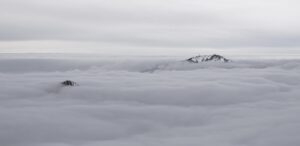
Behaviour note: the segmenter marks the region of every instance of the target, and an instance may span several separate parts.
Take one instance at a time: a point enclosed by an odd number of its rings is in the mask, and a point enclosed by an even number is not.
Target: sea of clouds
[[[300,146],[300,60],[235,60],[229,63],[210,63],[192,64],[185,62],[178,58],[166,57],[97,57],[61,56],[41,57],[34,56],[10,55],[6,57],[2,56],[0,62],[0,145],[7,146],[142,146],[197,146],[201,145],[210,146]],[[70,87],[63,87],[59,83],[68,79],[77,82],[80,86]]]

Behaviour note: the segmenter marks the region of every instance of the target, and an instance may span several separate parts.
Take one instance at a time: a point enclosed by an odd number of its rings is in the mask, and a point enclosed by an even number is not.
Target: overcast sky
[[[266,53],[281,54],[300,54],[300,0],[193,0],[42,0],[0,0],[0,52],[76,52],[110,54],[125,54],[174,55],[198,53],[252,54]]]

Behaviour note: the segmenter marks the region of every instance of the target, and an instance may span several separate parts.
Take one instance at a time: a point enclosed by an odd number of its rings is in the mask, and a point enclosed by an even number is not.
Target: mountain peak
[[[186,60],[187,61],[191,63],[207,62],[229,62],[229,59],[227,59],[224,57],[220,55],[214,54],[212,55],[200,55],[192,57]]]

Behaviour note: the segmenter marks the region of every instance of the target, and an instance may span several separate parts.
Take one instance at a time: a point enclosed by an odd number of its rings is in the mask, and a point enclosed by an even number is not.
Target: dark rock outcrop
[[[79,85],[75,82],[70,80],[67,80],[60,83],[64,86],[77,86]]]

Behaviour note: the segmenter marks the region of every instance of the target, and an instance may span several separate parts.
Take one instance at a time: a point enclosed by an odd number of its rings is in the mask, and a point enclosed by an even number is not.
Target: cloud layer
[[[284,49],[291,49],[290,53],[298,53],[300,34],[299,23],[299,1],[295,0],[255,0],[244,2],[237,0],[209,0],[211,1],[197,0],[188,1],[182,0],[171,1],[151,0],[131,0],[127,1],[119,0],[88,0],[84,1],[74,0],[48,0],[44,1],[32,0],[23,1],[21,0],[13,0],[9,1],[2,1],[0,5],[0,33],[1,48],[2,52],[43,52],[47,51],[62,52],[66,51],[70,52],[75,51],[88,52],[92,50],[95,52],[109,52],[112,47],[121,51],[126,48],[133,48],[145,50],[156,48],[169,51],[176,47],[182,50],[195,49],[216,49],[220,51],[224,50],[236,49],[241,50],[244,54],[256,48],[253,52],[258,51],[262,48],[268,52],[276,51]],[[58,45],[53,44],[53,41],[58,41],[62,43]],[[26,41],[34,41],[38,43],[31,44]],[[15,43],[4,45],[12,41]]]
[[[128,146],[154,145],[163,146],[200,145],[219,146],[280,146],[285,145],[296,146],[300,144],[298,136],[300,132],[299,115],[300,110],[299,105],[300,68],[298,60],[284,60],[237,61],[226,64],[187,64],[180,62],[176,59],[150,59],[137,58],[129,60],[121,59],[116,62],[108,58],[100,60],[82,59],[64,59],[52,58],[44,59],[32,57],[27,59],[15,57],[0,60],[0,81],[2,85],[0,89],[0,144],[8,146],[96,146],[100,145],[117,146],[121,145]],[[80,86],[69,88],[63,88],[58,84],[67,78],[78,82]],[[162,66],[151,72],[144,72],[145,69]]]

